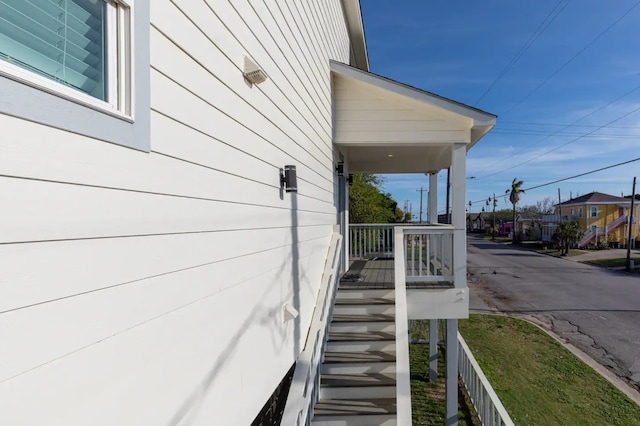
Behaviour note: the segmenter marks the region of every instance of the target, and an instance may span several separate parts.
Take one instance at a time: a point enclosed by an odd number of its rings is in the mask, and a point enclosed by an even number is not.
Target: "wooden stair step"
[[[355,332],[337,332],[333,331],[329,333],[328,340],[333,341],[386,341],[384,340],[391,341],[395,340],[395,334],[390,333],[386,332],[377,331]]]
[[[334,313],[332,317],[332,322],[391,322],[395,321],[394,315],[373,313],[367,314],[346,314]]]
[[[396,386],[396,376],[392,373],[362,373],[358,374],[321,374],[321,387],[348,387],[389,386]]]
[[[355,363],[368,362],[395,362],[396,358],[395,352],[383,351],[364,351],[360,352],[325,352],[324,359],[324,363],[347,363],[351,362]]]
[[[376,399],[354,399],[350,400],[342,399],[331,399],[321,400],[316,403],[314,409],[315,416],[360,415],[396,414],[397,406],[395,398],[378,398]]]
[[[395,305],[395,299],[383,298],[348,298],[342,297],[340,298],[336,298],[335,303],[337,305]]]

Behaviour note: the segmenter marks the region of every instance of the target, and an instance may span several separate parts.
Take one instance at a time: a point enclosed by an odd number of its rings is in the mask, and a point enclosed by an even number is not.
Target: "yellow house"
[[[631,202],[630,198],[625,198],[597,192],[594,192],[572,199],[555,206],[555,215],[565,220],[576,220],[585,234],[582,240],[578,244],[579,248],[591,243],[611,243],[626,246]],[[636,202],[632,228],[632,245],[635,245],[635,241],[639,236],[639,230],[636,218],[638,214],[638,206]]]

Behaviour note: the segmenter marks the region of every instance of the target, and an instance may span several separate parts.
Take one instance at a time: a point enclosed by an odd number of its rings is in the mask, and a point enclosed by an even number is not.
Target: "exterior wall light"
[[[348,177],[348,183],[349,185],[353,185],[354,180],[354,176],[353,174],[349,174]]]
[[[290,305],[286,303],[283,307],[283,323],[284,323],[297,318],[299,315],[299,311]]]
[[[338,162],[336,166],[336,171],[338,176],[344,176],[344,163],[342,162]]]
[[[280,169],[280,185],[287,193],[292,192],[297,193],[297,180],[296,165],[285,165],[283,169]]]
[[[244,64],[243,75],[245,80],[252,85],[256,85],[261,83],[267,80],[267,76],[265,72],[252,60],[245,56],[244,60]]]

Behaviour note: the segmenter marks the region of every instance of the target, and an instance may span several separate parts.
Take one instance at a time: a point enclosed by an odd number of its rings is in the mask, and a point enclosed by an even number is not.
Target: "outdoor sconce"
[[[287,193],[292,192],[297,192],[297,184],[296,165],[285,165],[283,169],[280,169],[280,185]]]
[[[353,186],[354,178],[353,174],[349,174],[348,177],[348,183],[351,187],[352,184]]]
[[[244,62],[243,76],[246,81],[252,85],[256,85],[261,83],[267,80],[267,76],[265,72],[254,62],[245,55]]]
[[[342,162],[338,162],[336,166],[336,171],[338,176],[344,176],[344,163]]]
[[[283,323],[285,323],[292,320],[297,318],[299,315],[299,311],[297,310],[293,307],[286,303],[283,307]]]

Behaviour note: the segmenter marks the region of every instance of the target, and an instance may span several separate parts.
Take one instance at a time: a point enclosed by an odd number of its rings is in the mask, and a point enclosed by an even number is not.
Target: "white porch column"
[[[429,380],[434,383],[437,379],[438,365],[438,320],[432,318],[429,322]],[[438,172],[430,172],[429,175],[428,210],[427,222],[430,224],[437,224],[438,220],[437,205],[438,184],[437,180],[438,176]]]
[[[349,192],[350,188],[349,183],[349,176],[348,153],[343,153],[344,170],[345,176],[343,180],[344,186],[344,192],[343,190],[344,197],[342,201],[344,208],[344,215],[343,219],[345,224],[345,231],[343,237],[343,269],[340,273],[344,273],[348,271],[350,266],[350,233],[351,235],[349,217]]]
[[[430,224],[434,224],[438,222],[437,207],[437,179],[438,175],[437,172],[430,172],[429,175],[429,183],[428,202],[427,207],[428,211],[427,222]]]
[[[451,173],[452,177],[452,224],[454,229],[453,242],[453,252],[454,284],[456,288],[466,288],[466,263],[467,259],[466,250],[466,219],[465,204],[466,182],[466,144],[454,144],[452,151]],[[445,332],[446,350],[446,409],[445,426],[457,426],[458,396],[458,363],[457,340],[458,319],[447,319]]]
[[[454,284],[456,288],[466,288],[466,265],[467,261],[466,242],[466,231],[465,226],[466,219],[465,208],[466,186],[466,144],[453,144],[452,152],[452,224],[454,228],[453,247]]]

